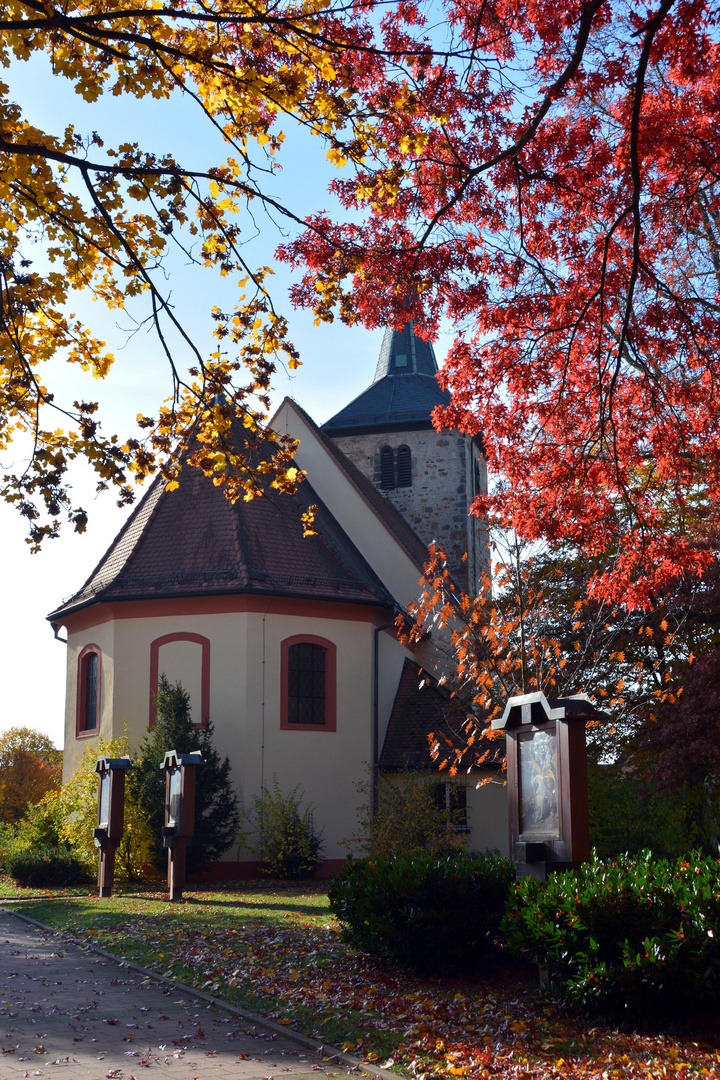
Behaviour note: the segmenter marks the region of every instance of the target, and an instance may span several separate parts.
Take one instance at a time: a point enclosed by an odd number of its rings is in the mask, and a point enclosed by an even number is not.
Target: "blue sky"
[[[80,465],[75,471],[77,499],[90,513],[89,529],[83,536],[67,532],[34,556],[24,543],[25,527],[12,509],[0,505],[5,616],[0,625],[0,642],[5,706],[0,717],[0,730],[19,725],[39,728],[62,746],[64,709],[65,649],[55,638],[44,616],[81,585],[120,528],[127,512],[116,509],[112,492],[96,496],[87,470]],[[150,150],[173,153],[189,167],[224,159],[223,151],[194,106],[182,101],[158,102],[115,97],[92,105],[83,102],[62,79],[55,78],[42,60],[14,65],[3,76],[29,121],[46,130],[57,131],[71,121],[79,132],[100,131],[107,144],[133,139]],[[383,332],[332,324],[315,327],[308,312],[292,312],[286,295],[293,278],[288,268],[274,264],[273,253],[282,236],[260,212],[257,230],[248,236],[246,251],[249,265],[275,265],[273,292],[278,308],[289,316],[292,337],[304,364],[295,374],[278,371],[272,396],[277,403],[286,395],[293,396],[321,423],[370,384]],[[169,372],[152,335],[144,329],[132,336],[117,325],[117,316],[81,295],[73,307],[116,352],[116,363],[104,385],[57,359],[49,366],[45,383],[68,402],[79,396],[101,400],[105,430],[129,436],[137,412],[153,413],[169,391]],[[281,156],[283,170],[273,182],[277,195],[301,215],[333,205],[326,186],[336,171],[324,159],[324,148],[317,138],[285,127],[287,140]],[[234,281],[176,262],[170,281],[173,300],[199,341],[210,343],[210,307],[231,303],[238,288]],[[438,356],[443,357],[447,342],[435,343]],[[12,464],[12,455],[0,461],[0,468]]]

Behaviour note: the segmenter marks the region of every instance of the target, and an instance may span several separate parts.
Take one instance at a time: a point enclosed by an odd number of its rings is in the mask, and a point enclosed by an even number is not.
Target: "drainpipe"
[[[373,698],[373,739],[372,762],[372,779],[373,813],[376,813],[378,808],[379,784],[378,770],[379,766],[379,634],[395,625],[395,617],[399,609],[395,606],[392,610],[393,619],[389,622],[374,629]]]

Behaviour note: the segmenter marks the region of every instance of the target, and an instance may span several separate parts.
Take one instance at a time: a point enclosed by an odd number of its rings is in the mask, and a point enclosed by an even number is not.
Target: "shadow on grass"
[[[146,895],[118,892],[103,902],[99,908],[97,896],[36,895],[28,897],[23,906],[32,906],[38,912],[45,911],[58,913],[66,903],[76,917],[84,910],[94,917],[111,918],[117,922],[126,922],[135,917],[157,920],[169,917],[182,921],[184,916],[191,925],[195,923],[194,911],[199,916],[206,910],[217,909],[220,923],[229,925],[240,919],[275,924],[286,927],[293,925],[292,917],[332,918],[328,908],[320,905],[264,900],[216,900],[187,894],[180,903],[171,902],[167,894]],[[125,899],[131,906],[134,900],[154,908],[157,904],[156,914],[146,911],[128,910],[115,906],[113,902]]]

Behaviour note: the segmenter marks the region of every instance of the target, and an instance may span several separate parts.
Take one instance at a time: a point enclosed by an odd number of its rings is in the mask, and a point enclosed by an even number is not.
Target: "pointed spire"
[[[401,331],[386,327],[373,382],[374,383],[389,375],[401,375],[420,374],[433,376],[437,373],[438,368],[432,344],[423,340],[415,333],[412,319]]]
[[[373,431],[424,429],[432,427],[431,414],[436,406],[449,404],[450,395],[440,388],[436,378],[438,367],[432,345],[418,337],[411,321],[402,330],[386,329],[373,381],[368,388],[324,424],[322,430],[332,436]]]

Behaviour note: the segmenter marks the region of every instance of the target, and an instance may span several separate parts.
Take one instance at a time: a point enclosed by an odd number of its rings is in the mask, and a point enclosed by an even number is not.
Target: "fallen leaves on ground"
[[[273,900],[266,887],[258,899],[244,889],[234,904],[228,892],[219,903],[165,905],[160,895],[118,897],[101,905],[64,904],[65,918],[59,917],[61,903],[46,904],[38,916],[70,930],[73,934],[156,969],[161,974],[256,1011],[372,1063],[425,1080],[433,1077],[506,1080],[563,1077],[604,1080],[693,1076],[720,1080],[720,1051],[716,1040],[694,1036],[643,1035],[584,1023],[541,996],[534,976],[511,963],[464,980],[423,979],[390,968],[345,946],[320,897],[282,893]],[[263,913],[252,914],[255,903]]]

